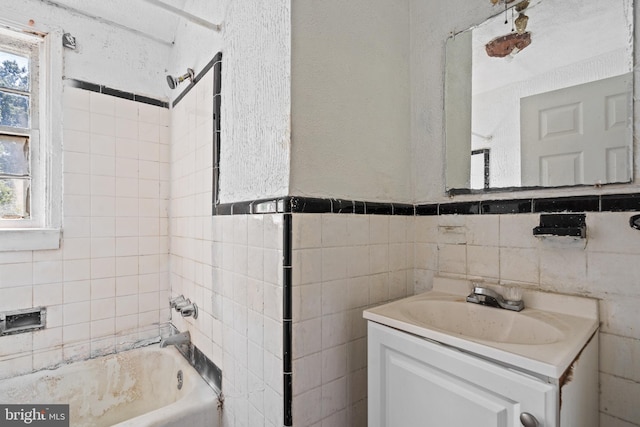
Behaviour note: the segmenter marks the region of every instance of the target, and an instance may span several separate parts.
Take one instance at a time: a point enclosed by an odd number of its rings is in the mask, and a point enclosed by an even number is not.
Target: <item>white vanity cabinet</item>
[[[517,426],[564,427],[573,426],[577,427],[598,426],[598,413],[597,402],[580,401],[580,394],[587,390],[563,390],[563,397],[568,401],[560,403],[560,379],[540,378],[466,353],[444,345],[372,322],[368,322],[369,391],[369,427],[513,427]],[[523,413],[531,420],[529,424],[521,423],[520,418]],[[570,420],[560,423],[561,412]]]
[[[543,312],[535,308],[521,314],[504,314],[502,323],[486,323],[496,328],[514,329],[508,320],[524,322],[523,316],[544,320],[558,328],[559,336],[530,335],[533,343],[521,343],[521,336],[509,336],[501,342],[444,333],[442,327],[455,328],[458,323],[442,324],[440,329],[416,321],[411,306],[434,310],[433,301],[442,301],[449,310],[456,304],[466,304],[455,295],[434,291],[366,310],[363,316],[368,320],[368,427],[375,427],[599,427],[597,307],[594,301],[563,297],[560,305],[573,313]],[[458,316],[466,310],[486,318],[504,313],[490,311],[501,309],[483,307],[481,312],[472,306],[458,306]],[[533,306],[536,302],[535,295],[529,295]],[[586,318],[575,315],[587,313]]]
[[[520,426],[519,416],[524,411],[534,416],[542,426],[554,426],[558,391],[556,386],[439,344],[371,322],[368,328],[369,350],[369,403],[372,410],[369,415],[369,427],[403,427],[444,426],[505,427]]]

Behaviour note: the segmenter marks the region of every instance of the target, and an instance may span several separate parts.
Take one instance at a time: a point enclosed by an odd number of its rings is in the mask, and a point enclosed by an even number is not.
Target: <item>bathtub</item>
[[[69,404],[70,427],[104,427],[108,426],[135,427],[219,426],[218,397],[215,391],[206,383],[173,346],[165,348],[154,345],[120,353],[62,366],[54,370],[46,370],[0,381],[0,399],[2,404]],[[179,370],[183,385],[178,389]]]

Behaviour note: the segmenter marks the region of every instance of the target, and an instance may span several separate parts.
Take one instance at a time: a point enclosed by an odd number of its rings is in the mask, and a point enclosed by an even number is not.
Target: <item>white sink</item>
[[[469,303],[465,300],[470,288],[470,282],[458,279],[436,278],[433,290],[366,310],[363,315],[366,319],[473,353],[510,365],[558,379],[571,364],[598,328],[598,300],[580,297],[531,291],[523,291],[525,309],[519,312]]]
[[[469,303],[458,300],[436,300],[423,299],[406,302],[406,315],[415,323],[441,330],[449,333],[491,342],[530,345],[548,344],[556,342],[564,338],[563,333],[548,320],[537,318],[526,312],[522,313]]]

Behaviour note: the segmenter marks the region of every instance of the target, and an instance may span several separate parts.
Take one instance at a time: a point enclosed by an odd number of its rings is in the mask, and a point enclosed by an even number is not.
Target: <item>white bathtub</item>
[[[157,345],[146,347],[63,366],[54,370],[47,370],[0,381],[0,399],[2,404],[70,404],[70,427],[104,427],[114,425],[120,427],[175,427],[179,426],[198,427],[218,427],[217,394],[205,382],[174,347],[161,348]],[[182,388],[178,390],[178,371],[182,371],[183,383]]]

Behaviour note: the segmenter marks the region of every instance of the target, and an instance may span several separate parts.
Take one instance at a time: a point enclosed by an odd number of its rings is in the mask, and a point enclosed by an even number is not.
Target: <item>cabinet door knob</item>
[[[537,427],[539,424],[537,420],[532,414],[526,412],[522,412],[520,416],[520,420],[523,426],[526,427]]]

